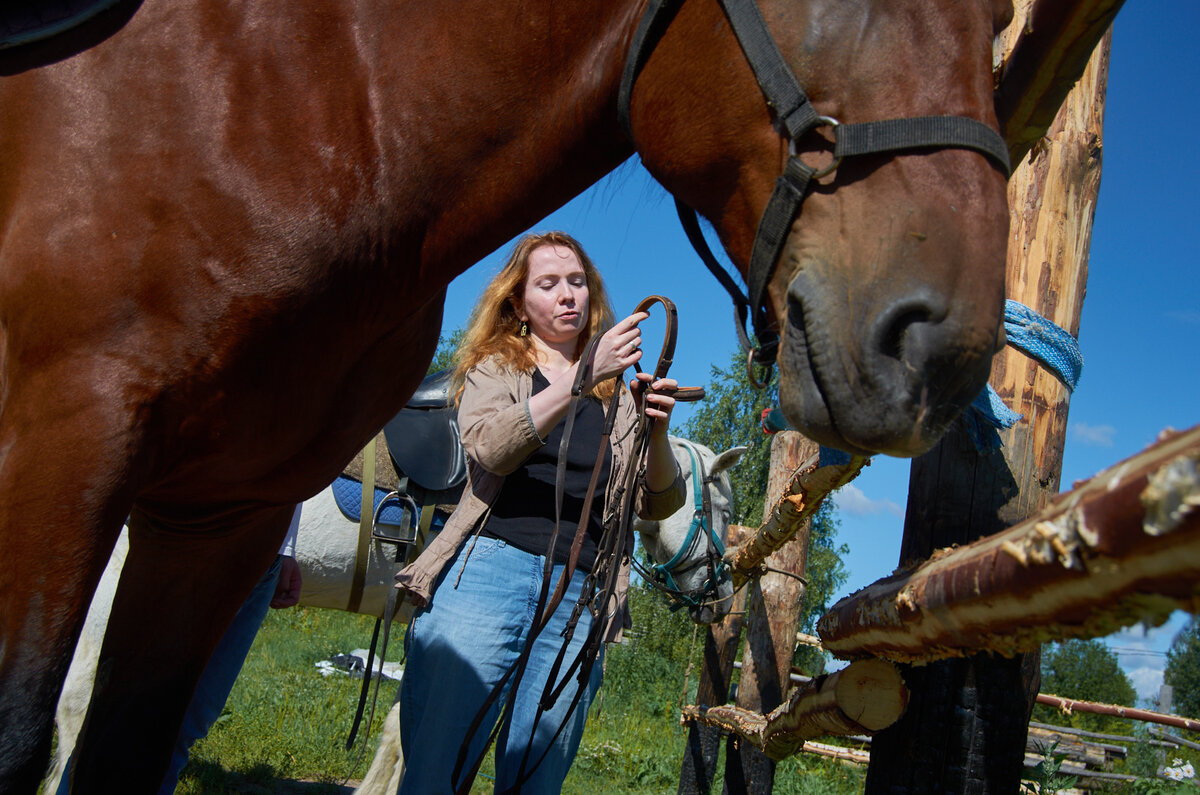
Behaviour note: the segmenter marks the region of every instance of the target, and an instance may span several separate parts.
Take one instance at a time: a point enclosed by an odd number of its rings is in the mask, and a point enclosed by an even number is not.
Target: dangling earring
[[[526,337],[528,333],[528,326],[526,321],[522,321],[520,328],[519,335],[521,337]]]

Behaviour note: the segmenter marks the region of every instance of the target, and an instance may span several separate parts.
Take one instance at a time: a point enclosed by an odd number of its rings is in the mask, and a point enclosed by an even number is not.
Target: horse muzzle
[[[895,290],[886,285],[849,290],[843,281],[814,278],[812,269],[802,269],[788,286],[786,327],[779,352],[781,408],[791,424],[820,443],[856,454],[886,454],[909,458],[926,452],[986,385],[993,354],[1003,342],[998,294],[995,307],[977,312],[973,301],[958,309],[946,295],[923,284],[905,284],[906,289]]]

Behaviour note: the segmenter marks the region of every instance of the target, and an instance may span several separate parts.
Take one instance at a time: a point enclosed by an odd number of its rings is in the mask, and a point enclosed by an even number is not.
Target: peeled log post
[[[913,462],[901,565],[927,558],[935,549],[968,542],[996,533],[1036,512],[1058,490],[1069,393],[1047,372],[1010,348],[995,357],[990,381],[1000,395],[1024,420],[1002,435],[1004,449],[980,454],[960,427],[951,430],[931,451]],[[1040,677],[1035,653],[1020,658],[1000,659],[984,654],[904,670],[913,697],[904,719],[875,738],[866,785],[866,793],[918,790],[988,793],[1017,791],[1023,768],[1026,726]],[[1100,135],[1108,52],[1107,39],[1093,55],[1082,79],[1059,111],[1050,130],[1016,170],[1008,185],[1011,226],[1005,294],[1076,335],[1087,272],[1086,265],[1099,178]],[[1017,0],[1015,22],[996,43],[997,52],[1007,53],[1024,28],[1031,8],[1036,16],[1045,12],[1028,0]],[[1054,61],[1052,48],[1043,50],[1042,62]]]
[[[868,656],[900,661],[929,661],[988,650],[1008,656],[1053,640],[1099,637],[1138,622],[1162,624],[1176,608],[1200,612],[1200,428],[1164,434],[1159,442],[1056,498],[1048,508],[1020,525],[969,545],[942,551],[913,571],[888,577],[840,601],[820,620],[819,631],[826,649],[842,658]]]
[[[1008,143],[1011,163],[1019,163],[1029,151],[1046,133],[1071,89],[1081,77],[1100,40],[1109,29],[1124,0],[1039,0],[1003,34],[1006,40],[1003,50],[1007,53],[996,66],[996,112]]]
[[[776,572],[768,571],[752,582],[747,600],[742,666],[737,693],[737,706],[763,714],[783,704],[790,682],[791,663],[795,647],[795,636],[803,606],[804,580],[777,572],[785,572],[803,576],[806,570],[810,526],[808,520],[828,491],[818,492],[801,486],[794,495],[806,503],[798,510],[792,527],[766,559]],[[768,506],[775,502],[791,504],[779,497],[801,481],[795,475],[805,461],[816,461],[819,446],[796,431],[782,431],[771,438],[771,457],[765,501]],[[726,754],[725,792],[730,793],[748,792],[757,795],[769,795],[773,790],[775,764],[760,748],[739,743],[731,739]],[[764,533],[760,530],[754,539],[763,539]],[[754,546],[752,542],[739,548]]]
[[[740,644],[746,600],[745,589],[736,592],[729,614],[706,630],[702,667],[697,689],[697,703],[701,709],[723,704],[728,700],[731,678],[737,651]],[[679,795],[699,795],[710,792],[718,763],[721,734],[720,728],[699,724],[689,726],[678,791]],[[726,544],[732,546],[741,543],[753,532],[752,528],[730,524],[726,534]]]
[[[803,686],[794,688],[786,701],[768,714],[729,705],[706,709],[690,706],[683,709],[682,720],[716,727],[739,737],[774,760],[781,760],[801,750],[806,740],[823,736],[869,735],[895,722],[907,705],[907,692],[898,670],[892,664],[879,660],[865,660],[852,663],[844,669],[818,678]]]

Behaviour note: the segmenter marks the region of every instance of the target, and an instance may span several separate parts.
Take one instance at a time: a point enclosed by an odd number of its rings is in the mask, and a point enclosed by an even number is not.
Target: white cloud
[[[838,509],[852,516],[866,516],[884,513],[899,517],[904,517],[904,510],[896,503],[888,499],[872,500],[859,488],[853,484],[847,484],[835,493],[834,498]]]
[[[1070,425],[1071,438],[1083,444],[1101,447],[1112,447],[1116,429],[1110,425],[1091,425],[1081,422],[1075,422]]]
[[[1155,703],[1160,689],[1163,683],[1164,671],[1163,667],[1150,664],[1126,670],[1126,674],[1138,695],[1139,703]]]

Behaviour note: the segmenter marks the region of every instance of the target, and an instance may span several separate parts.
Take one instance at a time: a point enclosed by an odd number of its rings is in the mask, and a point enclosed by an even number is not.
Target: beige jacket
[[[544,444],[534,426],[527,404],[533,390],[531,373],[515,371],[489,358],[468,372],[458,415],[461,436],[468,462],[468,481],[461,501],[442,530],[416,560],[401,571],[395,579],[407,598],[420,607],[427,603],[438,578],[470,536],[478,530],[506,477]],[[631,395],[622,388],[611,441],[612,462],[605,503],[605,521],[619,509],[618,489],[630,464],[636,414]],[[644,519],[663,519],[675,512],[685,503],[686,487],[677,468],[673,484],[663,492],[649,493],[642,480],[638,480],[635,510]],[[622,630],[629,625],[627,598],[633,541],[630,533],[620,564],[617,591],[619,620],[612,622],[606,642],[620,640]],[[571,525],[565,532],[575,532]]]

